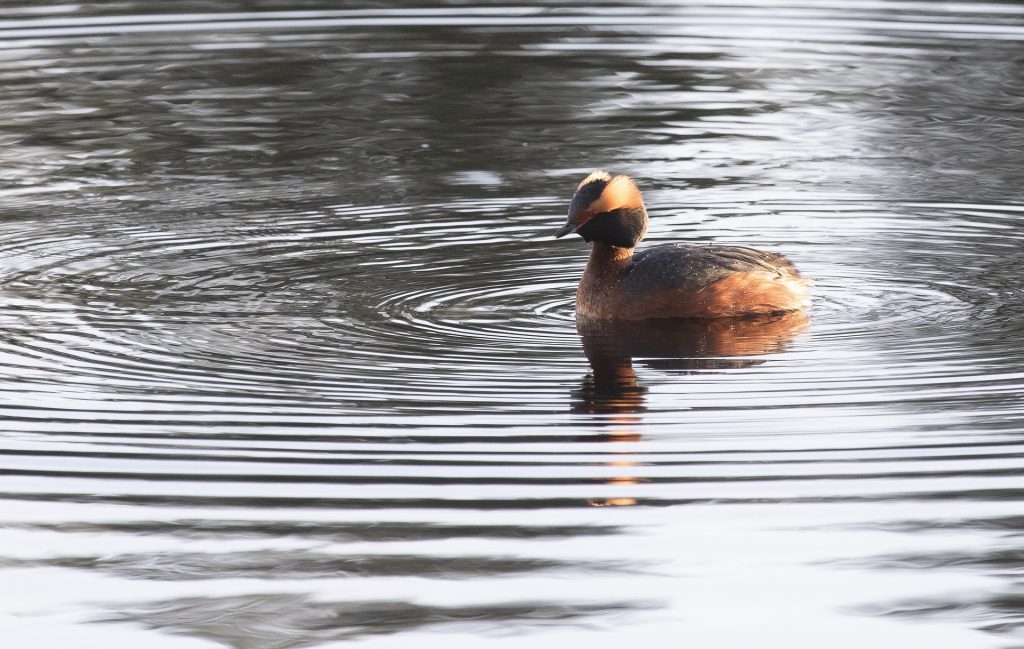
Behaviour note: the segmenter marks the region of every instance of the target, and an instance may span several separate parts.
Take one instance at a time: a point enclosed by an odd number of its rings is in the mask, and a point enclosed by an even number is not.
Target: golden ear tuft
[[[641,193],[630,176],[620,175],[610,179],[599,200],[599,211],[611,211],[622,208],[639,208],[644,206]]]
[[[582,181],[577,187],[577,191],[584,186],[593,182],[599,181],[603,181],[607,182],[611,180],[611,174],[604,170],[595,170]]]

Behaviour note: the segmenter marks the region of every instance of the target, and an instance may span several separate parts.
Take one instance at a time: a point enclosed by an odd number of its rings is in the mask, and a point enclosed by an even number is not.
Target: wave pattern
[[[1024,260],[1019,57],[1024,11],[1013,5],[868,1],[833,8],[805,2],[710,2],[681,6],[477,6],[329,9],[312,2],[152,10],[131,3],[38,7],[0,1],[0,314],[0,572],[0,631],[49,645],[286,648],[359,640],[388,648],[437,638],[454,647],[585,641],[610,644],[666,636],[698,646],[824,646],[1002,647],[1021,638],[1017,601],[1024,377],[1019,341],[1024,304],[1017,269]],[[576,181],[598,164],[635,174],[654,217],[649,240],[740,243],[784,251],[816,284],[810,314],[762,321],[579,327],[574,323],[573,292],[587,252],[581,241],[552,240]]]

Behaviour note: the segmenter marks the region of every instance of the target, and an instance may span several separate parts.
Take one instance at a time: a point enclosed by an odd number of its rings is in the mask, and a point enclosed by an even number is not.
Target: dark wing
[[[783,255],[744,247],[713,245],[669,244],[653,247],[634,254],[624,281],[648,288],[695,290],[714,283],[734,273],[760,272],[780,275],[799,275],[791,264]]]

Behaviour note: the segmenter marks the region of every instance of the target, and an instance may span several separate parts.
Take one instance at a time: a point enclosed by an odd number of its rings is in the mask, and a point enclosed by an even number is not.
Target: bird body
[[[782,255],[739,246],[672,244],[656,246],[634,254],[634,249],[646,233],[648,218],[640,193],[630,178],[599,171],[590,175],[580,184],[570,206],[568,222],[555,234],[561,236],[574,232],[592,243],[591,254],[577,290],[576,309],[579,317],[599,319],[698,318],[734,317],[788,312],[804,308],[809,301],[809,281],[802,277],[791,263]]]

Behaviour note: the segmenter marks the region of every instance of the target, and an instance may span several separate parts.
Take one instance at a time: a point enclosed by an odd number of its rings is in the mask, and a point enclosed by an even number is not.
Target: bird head
[[[648,218],[640,192],[631,178],[624,175],[613,175],[600,169],[587,176],[578,186],[570,204],[566,223],[555,234],[556,238],[577,232],[585,241],[598,241],[625,248],[634,248],[646,232]]]

